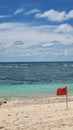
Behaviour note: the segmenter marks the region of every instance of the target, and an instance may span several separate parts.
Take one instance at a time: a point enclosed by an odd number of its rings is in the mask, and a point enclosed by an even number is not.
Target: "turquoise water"
[[[56,92],[57,88],[67,86],[68,88],[68,92],[69,94],[73,94],[73,62],[39,62],[35,63],[31,62],[32,63],[0,63],[0,96],[9,96],[14,97],[19,96],[17,97],[32,96],[48,96],[46,95],[50,96],[52,95],[55,96],[56,94]]]
[[[26,85],[23,84],[21,85],[3,85],[1,86],[0,84],[0,96],[6,96],[17,97],[15,96],[19,97],[32,96],[56,96],[56,92],[57,88],[67,86],[68,90],[68,92],[70,95],[73,91],[73,84],[24,84]]]

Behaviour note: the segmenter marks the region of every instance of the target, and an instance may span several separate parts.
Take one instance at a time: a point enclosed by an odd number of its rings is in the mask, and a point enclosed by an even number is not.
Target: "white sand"
[[[71,96],[69,99],[69,107],[70,108],[66,109],[66,103],[64,98],[60,99],[61,98],[49,98],[35,99],[25,100],[25,99],[21,101],[15,100],[7,101],[7,103],[0,106],[0,129],[3,130],[73,130],[73,99]]]

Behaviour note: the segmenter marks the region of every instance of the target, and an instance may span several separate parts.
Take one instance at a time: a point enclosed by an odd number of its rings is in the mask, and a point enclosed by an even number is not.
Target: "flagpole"
[[[66,107],[68,110],[68,92],[66,95]]]

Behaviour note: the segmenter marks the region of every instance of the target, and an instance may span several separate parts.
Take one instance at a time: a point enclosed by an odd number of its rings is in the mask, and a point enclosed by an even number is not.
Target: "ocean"
[[[11,63],[7,62],[5,63],[0,63],[0,97],[18,97],[35,96],[56,96],[56,92],[57,88],[67,86],[68,88],[68,94],[73,94],[73,62],[17,62]]]

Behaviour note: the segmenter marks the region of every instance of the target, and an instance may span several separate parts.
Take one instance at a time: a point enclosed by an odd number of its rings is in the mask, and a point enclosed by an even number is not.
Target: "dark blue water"
[[[32,94],[30,95],[41,94],[46,94],[50,93],[51,94],[55,93],[56,88],[58,87],[67,86],[69,87],[69,91],[72,92],[73,90],[73,62],[29,62],[31,63],[25,62],[27,63],[0,63],[0,95],[23,95],[28,94],[26,95]]]

